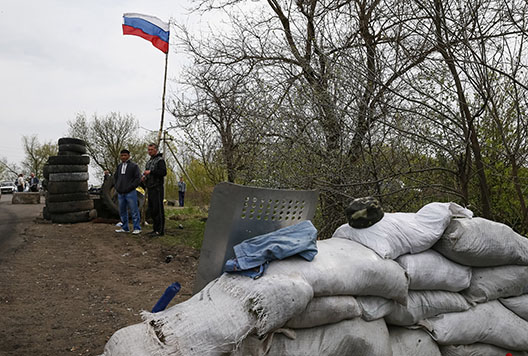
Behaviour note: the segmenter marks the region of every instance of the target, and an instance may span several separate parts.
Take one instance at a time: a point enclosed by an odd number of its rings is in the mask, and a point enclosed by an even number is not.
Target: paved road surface
[[[3,256],[10,251],[16,248],[23,240],[20,233],[24,230],[26,224],[33,222],[35,218],[39,216],[44,205],[44,197],[41,198],[41,204],[11,204],[12,194],[2,194],[0,201],[0,260],[2,260]]]

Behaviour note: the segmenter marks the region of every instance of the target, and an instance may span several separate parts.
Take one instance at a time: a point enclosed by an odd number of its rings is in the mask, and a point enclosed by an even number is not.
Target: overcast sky
[[[77,113],[84,113],[90,117],[95,113],[102,115],[112,112],[134,115],[145,129],[158,130],[159,126],[164,66],[164,53],[152,46],[150,42],[136,36],[124,36],[121,29],[123,12],[135,12],[156,16],[167,22],[170,17],[180,23],[191,24],[194,28],[207,27],[208,19],[188,14],[189,0],[158,0],[152,1],[126,0],[37,0],[0,0],[0,95],[0,157],[6,157],[9,162],[20,163],[24,158],[22,136],[38,135],[40,142],[55,141],[67,133],[67,121],[75,119]],[[186,59],[184,55],[175,51],[175,47],[169,49],[168,78],[177,78]]]

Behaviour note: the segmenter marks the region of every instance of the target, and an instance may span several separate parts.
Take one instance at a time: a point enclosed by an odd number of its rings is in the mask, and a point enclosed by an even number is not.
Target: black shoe
[[[146,235],[153,237],[163,236],[165,234],[155,231],[153,231],[149,233]]]

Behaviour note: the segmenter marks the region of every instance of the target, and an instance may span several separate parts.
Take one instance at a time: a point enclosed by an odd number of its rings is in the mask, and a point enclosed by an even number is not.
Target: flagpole
[[[167,49],[167,52],[165,56],[165,64],[164,79],[163,83],[162,104],[161,115],[160,128],[158,134],[157,143],[159,147],[159,145],[161,140],[163,129],[164,122],[165,102],[166,89],[167,73],[168,61],[169,49]]]

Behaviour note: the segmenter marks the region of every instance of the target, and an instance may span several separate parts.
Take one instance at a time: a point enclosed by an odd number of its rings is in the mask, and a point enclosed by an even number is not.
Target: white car
[[[17,191],[17,189],[16,185],[12,182],[7,181],[4,181],[0,182],[0,189],[1,193],[13,193]]]

